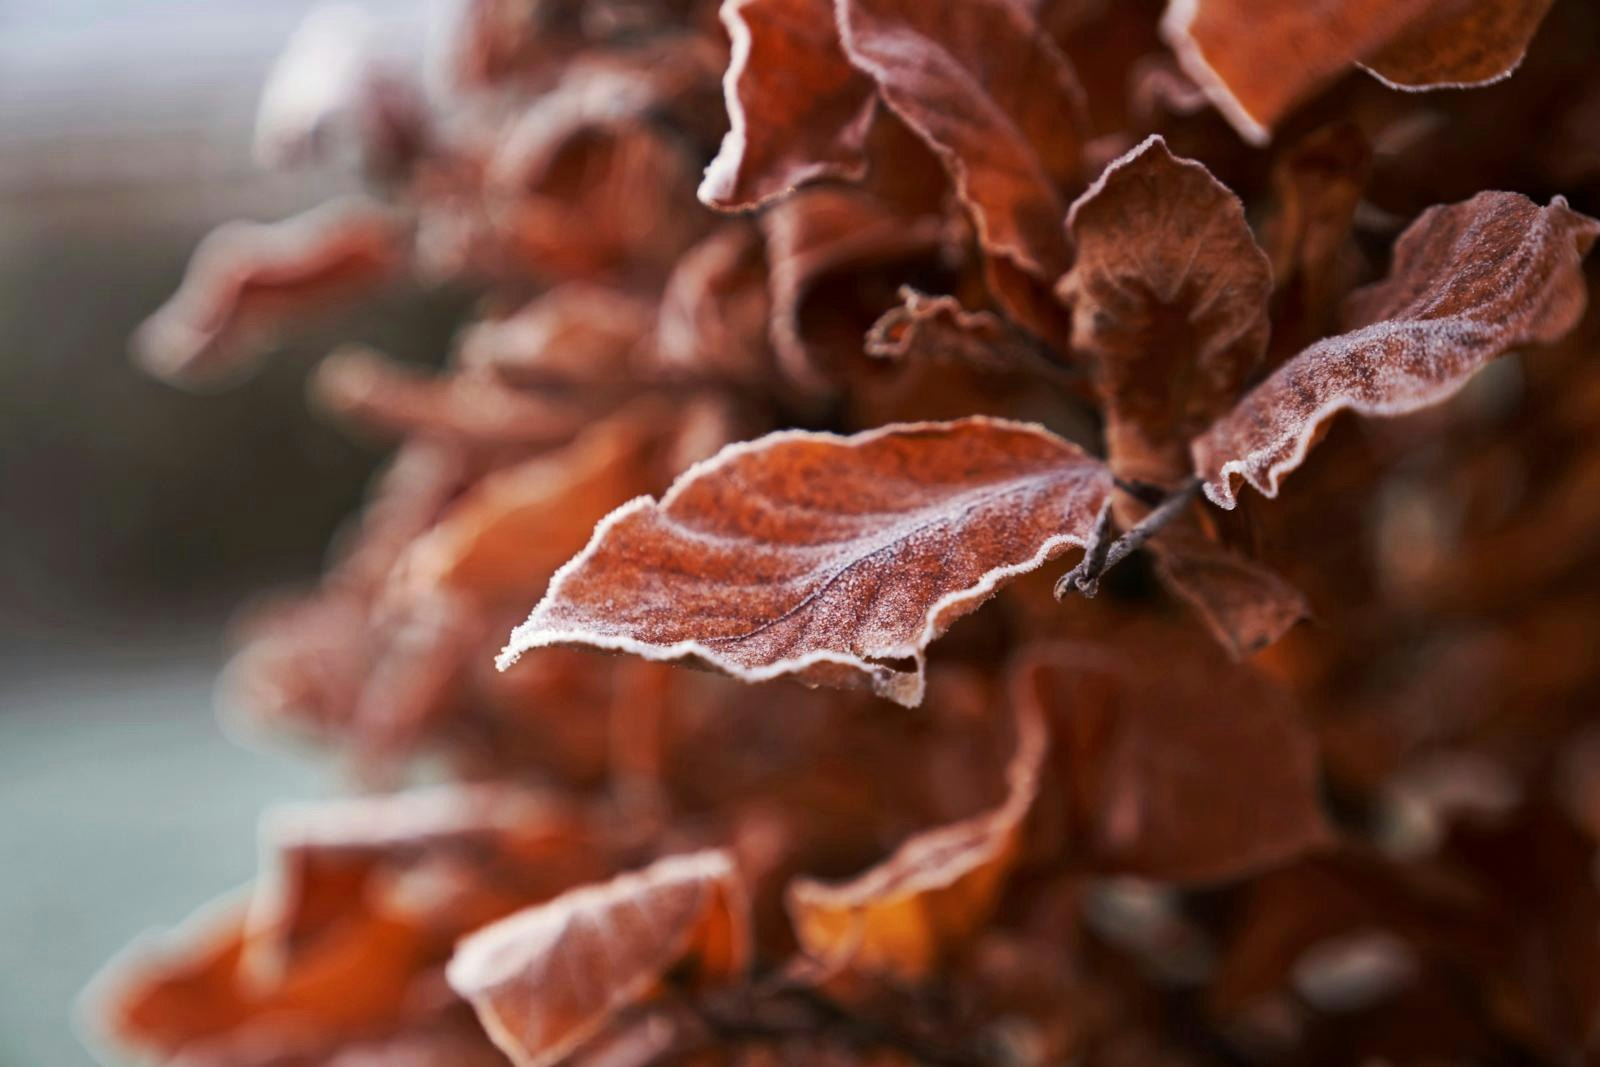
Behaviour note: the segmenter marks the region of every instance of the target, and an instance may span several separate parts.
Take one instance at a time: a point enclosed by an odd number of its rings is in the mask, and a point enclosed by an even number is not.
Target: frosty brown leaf
[[[1007,877],[1021,852],[1023,825],[1035,797],[1047,743],[1043,721],[1035,704],[1017,707],[1016,748],[1006,772],[1007,796],[999,807],[962,821],[921,833],[905,841],[888,859],[847,883],[832,884],[801,878],[790,885],[787,902],[801,948],[832,971],[884,974],[903,980],[922,979],[989,918]]]
[[[234,222],[215,231],[196,249],[179,290],[140,327],[132,343],[137,357],[149,371],[171,379],[200,380],[236,371],[268,344],[284,323],[359,296],[396,276],[404,262],[405,229],[389,210],[367,201],[351,200],[330,204],[273,224]]]
[[[649,997],[670,973],[686,968],[697,981],[716,984],[737,978],[748,962],[748,914],[742,885],[727,853],[702,852],[668,858],[605,883],[575,890],[544,905],[519,912],[462,940],[447,969],[450,986],[472,1003],[491,1038],[520,1067],[541,1067],[558,1062],[599,1033],[619,1012]]]
[[[1037,426],[978,417],[953,422],[893,425],[851,437],[788,431],[731,448],[682,476],[659,502],[642,497],[612,514],[597,529],[588,547],[556,575],[549,593],[512,637],[499,662],[507,668],[527,649],[559,644],[589,645],[664,660],[689,660],[753,682],[788,675],[810,684],[863,686],[909,707],[922,700],[924,649],[956,620],[986,601],[1002,583],[1087,540],[1106,501],[1111,478],[1100,462]]]
[[[932,296],[906,287],[901,290],[902,305],[884,313],[867,334],[864,347],[868,354],[890,360],[936,361],[946,360],[980,369],[1010,371],[1035,364],[1039,350],[1026,337],[993,312],[965,309],[953,295]]]
[[[1296,0],[1170,0],[1162,28],[1185,69],[1245,138],[1263,144],[1280,119],[1354,65],[1363,64],[1381,79],[1399,89],[1459,88],[1497,80],[1514,70],[1551,0],[1490,0],[1466,5],[1455,0],[1336,0],[1330,3],[1301,3]]]
[[[723,84],[731,126],[716,157],[709,166],[697,194],[703,203],[724,210],[746,209],[818,178],[859,179],[866,170],[865,143],[876,105],[872,82],[848,63],[841,50],[832,0],[724,0],[720,13],[732,43],[732,55]]]
[[[1125,636],[1116,647],[1088,642],[1037,647],[1022,660],[1013,679],[1013,701],[1042,708],[1052,739],[1047,783],[1036,806],[1044,826],[1053,819],[1068,857],[1096,872],[1133,874],[1165,880],[1208,882],[1262,870],[1329,842],[1329,831],[1318,803],[1316,742],[1285,692],[1259,673],[1189,647],[1181,652],[1170,631],[1147,628],[1143,634]],[[1134,649],[1159,653],[1161,668],[1152,670]],[[1224,703],[1213,700],[1220,691],[1230,695]]]
[[[1361,63],[1365,70],[1397,89],[1457,88],[1484,85],[1509,76],[1516,68],[1554,0],[1481,0],[1475,3],[1434,1],[1414,20]]]
[[[1066,225],[1076,247],[1076,261],[1057,289],[1073,311],[1073,344],[1093,360],[1096,384],[1105,411],[1107,460],[1117,477],[1171,487],[1188,475],[1187,442],[1227,409],[1260,358],[1267,341],[1267,301],[1271,291],[1271,268],[1252,236],[1239,201],[1198,163],[1173,157],[1160,137],[1153,137],[1107,167],[1095,184],[1073,204]]]
[[[1376,416],[1400,415],[1440,402],[1456,392],[1479,367],[1518,346],[1557,341],[1576,324],[1587,302],[1581,262],[1600,233],[1600,223],[1571,210],[1561,197],[1543,209],[1519,194],[1488,192],[1461,203],[1428,209],[1398,240],[1389,277],[1352,295],[1345,313],[1352,331],[1315,343],[1282,366],[1193,443],[1193,456],[1209,498],[1222,507],[1235,507],[1235,478],[1242,477],[1268,497],[1276,496],[1282,477],[1299,466],[1326,421],[1343,409]]]
[[[837,0],[845,54],[874,80],[885,103],[938,154],[975,221],[983,248],[1027,274],[1048,282],[1064,267],[1066,254],[1059,227],[1065,206],[1061,191],[1077,181],[1080,168],[1082,92],[1068,63],[1023,7],[1008,0],[973,0],[963,3],[926,3],[919,0]]]

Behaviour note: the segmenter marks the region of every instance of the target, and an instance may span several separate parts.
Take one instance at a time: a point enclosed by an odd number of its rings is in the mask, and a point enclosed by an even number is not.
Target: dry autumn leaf
[[[1272,128],[1291,110],[1358,63],[1397,89],[1461,88],[1491,82],[1509,74],[1519,62],[1552,0],[1487,0],[1466,4],[1451,0],[1342,0],[1305,4],[1294,0],[1170,0],[1162,29],[1186,70],[1244,137],[1260,144],[1270,139]]]
[[[602,885],[586,887],[482,929],[461,943],[448,967],[450,985],[473,1004],[489,1035],[519,1067],[543,1067],[560,1061],[602,1031],[618,1013],[651,995],[671,973],[687,967],[697,981],[713,983],[735,980],[747,964],[749,952],[745,893],[732,863],[724,852],[705,852],[671,857]]]
[[[866,171],[866,138],[877,105],[871,81],[849,65],[842,53],[831,0],[724,0],[719,13],[733,45],[724,84],[730,127],[718,155],[708,167],[697,196],[706,204],[724,210],[746,210],[819,178],[859,179]]]
[[[1036,426],[976,417],[944,424],[896,425],[852,437],[790,432],[731,448],[682,476],[659,502],[642,497],[602,521],[589,547],[558,573],[549,593],[513,635],[499,662],[506,668],[528,649],[563,644],[585,645],[666,660],[689,660],[752,682],[788,675],[808,684],[862,686],[908,707],[922,701],[924,649],[957,619],[980,606],[1004,582],[1088,541],[1109,495],[1110,477],[1098,460]]]
[[[1352,295],[1346,310],[1349,332],[1316,343],[1285,363],[1194,442],[1192,454],[1210,500],[1225,508],[1236,506],[1235,478],[1242,477],[1266,496],[1276,496],[1283,477],[1300,465],[1327,420],[1343,409],[1374,416],[1401,415],[1442,401],[1460,389],[1475,370],[1515,347],[1555,342],[1575,326],[1588,301],[1580,264],[1600,233],[1600,223],[1574,211],[1559,197],[1543,208],[1517,194],[1489,192],[1462,203],[1432,208],[1415,221],[1398,240],[1389,277]]]

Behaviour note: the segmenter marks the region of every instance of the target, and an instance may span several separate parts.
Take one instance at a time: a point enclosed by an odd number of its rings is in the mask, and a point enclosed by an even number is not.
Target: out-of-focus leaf
[[[1518,194],[1487,192],[1462,203],[1428,209],[1398,240],[1389,277],[1352,295],[1346,309],[1349,332],[1320,341],[1285,363],[1193,443],[1193,456],[1208,497],[1221,507],[1235,507],[1235,479],[1241,476],[1266,496],[1276,496],[1282,477],[1299,466],[1327,420],[1343,409],[1380,417],[1404,414],[1440,402],[1456,392],[1480,366],[1516,347],[1557,341],[1577,324],[1588,298],[1580,263],[1600,233],[1600,223],[1570,209],[1561,197],[1542,208]]]
[[[1170,0],[1162,28],[1188,74],[1207,92],[1214,104],[1246,139],[1263,144],[1282,117],[1358,63],[1391,86],[1405,89],[1460,88],[1498,80],[1515,69],[1551,0],[1485,0],[1470,4],[1452,0],[1338,0],[1308,4],[1295,0]]]
[[[983,249],[1039,281],[1050,282],[1066,266],[1066,250],[1059,227],[1064,210],[1063,191],[1078,182],[1081,157],[1083,94],[1069,64],[1023,6],[1008,0],[972,0],[962,3],[926,3],[919,0],[837,0],[845,55],[876,82],[883,101],[938,154],[975,222]]]
[[[460,944],[447,969],[450,986],[472,1003],[491,1038],[520,1067],[541,1067],[558,1062],[597,1035],[624,1010],[650,997],[670,974],[686,971],[697,982],[712,984],[736,979],[748,962],[748,913],[742,884],[727,853],[711,851],[670,857],[642,870],[567,893],[549,903],[517,913],[475,933]]]
[[[1232,664],[1176,640],[1173,632],[1157,630],[1127,637],[1115,645],[1067,644],[1036,647],[1018,666],[1013,679],[1013,701],[1041,708],[1052,738],[1049,765],[1036,807],[1042,842],[1058,839],[1067,859],[1096,872],[1132,874],[1169,881],[1210,882],[1257,872],[1329,843],[1330,835],[1318,801],[1316,742],[1286,693],[1250,667]]]
[[[1009,873],[1022,851],[1022,828],[1032,806],[1047,745],[1044,723],[1036,704],[1017,705],[1015,751],[1006,770],[1007,794],[1001,806],[963,821],[920,833],[904,842],[888,859],[845,884],[828,884],[809,879],[797,879],[789,888],[787,903],[801,947],[831,974],[847,972],[915,980],[924,978],[989,919]]]
[[[1110,489],[1110,475],[1099,461],[1037,426],[976,417],[947,423],[893,425],[851,437],[791,432],[732,447],[681,477],[659,503],[641,498],[607,517],[586,549],[558,573],[547,596],[513,635],[499,662],[506,667],[527,649],[557,644],[587,645],[667,660],[688,660],[752,682],[787,675],[810,684],[862,686],[910,707],[922,700],[924,650],[958,618],[977,608],[1003,583],[1090,539]]]
[[[723,210],[748,209],[807,182],[822,178],[859,179],[866,171],[865,141],[877,105],[872,82],[848,63],[841,51],[832,0],[724,0],[720,15],[732,41],[732,56],[723,82],[730,126],[718,155],[709,166],[697,194],[704,203]]]
[[[387,209],[368,201],[352,199],[329,204],[292,218],[271,224],[236,222],[215,230],[196,249],[179,290],[140,327],[132,342],[137,357],[148,370],[163,377],[183,381],[203,381],[236,372],[272,342],[283,325],[363,295],[398,276],[408,256],[406,227]]]

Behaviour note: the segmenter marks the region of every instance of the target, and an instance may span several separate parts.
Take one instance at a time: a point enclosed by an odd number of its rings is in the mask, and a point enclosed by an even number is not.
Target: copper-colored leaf
[[[568,643],[625,651],[654,659],[691,660],[751,682],[788,675],[810,684],[865,686],[904,705],[922,700],[924,649],[952,623],[988,599],[1000,584],[1089,539],[1108,496],[1110,479],[1105,467],[1075,446],[1033,425],[976,417],[955,422],[894,425],[849,437],[788,431],[728,449],[682,476],[659,503],[644,497],[615,512],[601,524],[589,546],[555,576],[550,592],[513,636],[499,662],[508,667],[526,649]]]
[[[968,0],[962,3],[929,3],[922,0],[838,0],[839,19],[846,55],[875,81],[884,102],[937,153],[974,218],[983,248],[1029,275],[1048,282],[1066,265],[1059,225],[1065,207],[1061,192],[1079,180],[1083,94],[1066,60],[1022,5],[1006,0]]]
[[[718,156],[710,164],[697,194],[704,203],[723,210],[749,209],[808,181],[823,178],[859,179],[866,170],[865,144],[876,103],[871,81],[848,64],[841,50],[832,0],[724,0],[720,15],[732,41],[732,57],[723,83],[730,125]]]
[[[1038,779],[1047,744],[1043,720],[1035,704],[1017,706],[1016,748],[1007,769],[1007,797],[999,807],[956,823],[921,833],[905,841],[888,859],[849,882],[835,885],[802,878],[790,884],[787,902],[801,948],[832,970],[891,975],[908,981],[923,978],[989,918],[1006,879],[1021,852],[1023,826],[1038,789]]]
[[[1282,116],[1358,63],[1397,89],[1457,88],[1491,82],[1514,70],[1551,0],[1338,0],[1310,3],[1295,0],[1170,0],[1162,28],[1186,70],[1245,138],[1263,144]]]
[[[1078,644],[1038,647],[1020,663],[1013,680],[1013,700],[1042,707],[1052,735],[1050,768],[1036,808],[1042,824],[1060,820],[1066,857],[1093,870],[1179,881],[1212,881],[1258,871],[1326,843],[1330,835],[1319,806],[1315,739],[1285,693],[1255,670],[1204,654],[1173,633],[1155,630],[1110,645]]]
[[[1235,478],[1241,476],[1267,496],[1276,496],[1282,477],[1299,466],[1327,420],[1343,409],[1379,416],[1399,415],[1438,403],[1457,391],[1480,366],[1518,346],[1554,342],[1575,326],[1586,305],[1586,292],[1580,264],[1600,233],[1600,223],[1571,210],[1559,196],[1543,209],[1518,194],[1489,192],[1462,203],[1428,209],[1397,241],[1390,277],[1353,294],[1345,312],[1350,332],[1318,342],[1288,361],[1194,442],[1193,456],[1210,500],[1228,509],[1235,505]]]
[[[1073,344],[1092,357],[1105,412],[1108,464],[1119,477],[1170,487],[1189,475],[1187,442],[1228,409],[1264,351],[1268,330],[1266,311],[1272,283],[1269,264],[1254,240],[1238,200],[1198,163],[1173,157],[1160,137],[1153,137],[1112,164],[1072,207],[1066,224],[1076,246],[1076,262],[1057,290],[1073,309]]]
[[[1505,78],[1515,70],[1554,0],[1436,0],[1427,10],[1363,61],[1361,66],[1387,84],[1398,89],[1456,88],[1483,85]]]
[[[1274,643],[1311,611],[1302,593],[1289,582],[1265,566],[1206,538],[1195,522],[1180,520],[1149,543],[1159,574],[1165,585],[1191,606],[1224,648],[1238,660]]]
[[[340,418],[385,436],[430,436],[479,445],[549,446],[571,439],[590,420],[587,412],[571,402],[565,403],[510,388],[495,377],[458,374],[439,379],[402,366],[371,350],[346,346],[320,364],[313,382],[315,400]]]
[[[694,978],[711,983],[733,979],[745,968],[748,956],[748,916],[743,887],[728,855],[721,852],[703,852],[667,858],[649,867],[605,883],[572,891],[549,903],[520,912],[475,933],[460,944],[448,967],[449,984],[472,1003],[491,1038],[520,1067],[543,1067],[563,1059],[601,1031],[621,1011],[649,997],[670,973],[691,967]]]
[[[327,205],[273,224],[238,222],[216,229],[197,247],[178,292],[140,327],[132,345],[146,369],[167,378],[190,380],[225,374],[248,362],[283,323],[363,294],[395,276],[405,260],[405,229],[389,211],[365,200],[348,200]]]
[[[900,294],[904,304],[885,313],[868,332],[864,348],[868,354],[890,360],[946,360],[984,370],[1009,371],[1038,364],[1038,348],[1013,327],[992,312],[964,308],[953,295],[932,296],[904,286]]]

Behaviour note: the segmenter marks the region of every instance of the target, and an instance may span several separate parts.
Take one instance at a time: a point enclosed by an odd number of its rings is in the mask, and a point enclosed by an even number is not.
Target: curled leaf
[[[1189,475],[1187,443],[1229,407],[1266,348],[1271,271],[1246,222],[1241,203],[1200,164],[1174,157],[1157,135],[1109,165],[1092,187],[1073,204],[1066,223],[1077,250],[1073,268],[1061,281],[1057,292],[1073,309],[1073,346],[1091,356],[1105,413],[1108,464],[1118,477],[1170,487]]]
[[[567,893],[549,903],[517,913],[475,933],[460,943],[446,973],[451,987],[472,1003],[487,1033],[518,1067],[545,1067],[566,1057],[602,1031],[621,1011],[649,997],[670,974],[688,968],[697,980],[710,983],[733,979],[745,968],[748,955],[748,915],[742,884],[727,853],[710,851],[666,858],[645,869]]]
[[[961,3],[927,3],[920,0],[838,0],[839,23],[846,56],[875,82],[884,102],[938,154],[965,205],[971,210],[983,249],[1040,281],[1051,281],[1065,265],[1066,253],[1059,226],[1064,207],[1061,190],[1077,182],[1081,160],[1083,96],[1070,65],[1022,5],[1006,0],[971,0]]]
[[[964,308],[953,295],[932,296],[904,286],[900,293],[903,303],[883,314],[866,335],[865,350],[870,355],[897,361],[946,360],[984,370],[1005,371],[1037,365],[1039,349],[1025,336],[992,312]]]
[[[850,972],[886,974],[905,980],[922,979],[990,917],[1006,879],[1022,851],[1022,829],[1038,789],[1038,779],[1047,744],[1043,721],[1035,705],[1017,706],[1016,748],[1006,771],[1007,795],[1001,806],[968,819],[919,834],[905,841],[888,859],[845,884],[830,884],[799,878],[788,887],[787,904],[800,945],[811,956],[833,968],[844,967]]]
[[[1405,89],[1460,88],[1498,80],[1514,70],[1551,0],[1480,0],[1466,5],[1455,0],[1336,0],[1309,4],[1296,0],[1170,0],[1162,28],[1184,68],[1246,139],[1265,144],[1278,120],[1358,63],[1392,87]]]
[[[724,0],[719,13],[733,45],[724,85],[730,128],[697,193],[703,203],[724,210],[748,209],[807,182],[821,178],[859,179],[866,171],[866,140],[876,105],[872,82],[848,64],[841,50],[832,0]]]
[[[1223,508],[1235,507],[1235,477],[1241,476],[1268,497],[1276,496],[1282,477],[1299,466],[1327,420],[1343,409],[1376,416],[1400,415],[1443,401],[1463,386],[1474,370],[1517,346],[1555,342],[1576,325],[1588,299],[1580,263],[1600,233],[1600,223],[1571,210],[1561,197],[1542,208],[1516,193],[1487,192],[1459,204],[1429,208],[1398,240],[1389,278],[1353,293],[1345,312],[1351,331],[1320,341],[1285,363],[1194,442],[1192,452],[1208,498]]]
[[[546,597],[513,635],[499,662],[506,668],[525,650],[557,644],[589,645],[661,660],[689,660],[752,682],[788,675],[809,684],[861,686],[910,707],[922,700],[924,651],[955,620],[980,606],[1004,582],[1041,565],[1070,546],[1085,546],[1109,494],[1110,476],[1102,465],[1075,446],[1033,425],[976,417],[952,422],[894,425],[849,437],[788,431],[730,448],[684,474],[659,502],[641,497],[602,521],[588,547],[557,574]]]
[[[362,199],[331,203],[298,216],[272,224],[237,222],[218,228],[198,246],[178,291],[140,327],[132,342],[137,357],[148,370],[165,378],[200,381],[239,369],[268,344],[281,324],[359,296],[396,276],[405,261],[405,229],[390,211]]]

